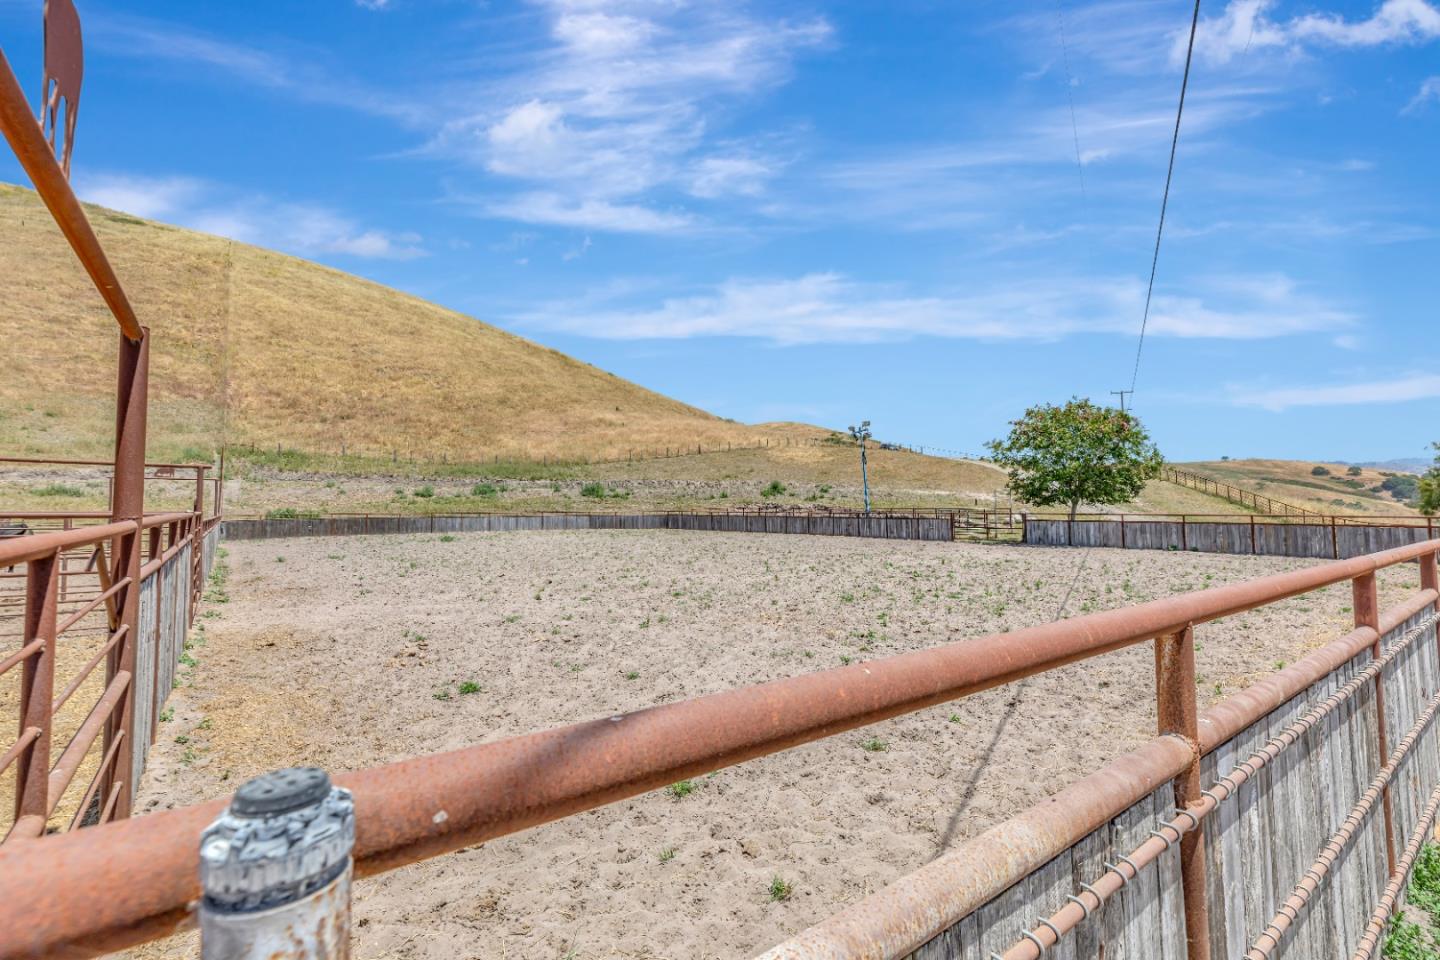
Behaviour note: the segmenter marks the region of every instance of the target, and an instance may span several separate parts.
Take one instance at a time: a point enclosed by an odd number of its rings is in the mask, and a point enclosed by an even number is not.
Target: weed
[[[159,722],[170,722],[174,716],[174,707],[167,707],[160,712],[159,717]]]
[[[843,665],[849,665],[853,662],[853,658],[849,655],[842,654],[839,659]]]
[[[449,534],[444,534],[439,538],[439,542],[446,543],[454,542],[458,538],[453,535]]]
[[[626,672],[623,677],[627,680],[634,680],[638,679],[640,675],[638,671],[631,670]]]
[[[468,680],[462,682],[458,688],[458,692],[462,695],[467,695],[481,692],[483,688],[478,683]]]
[[[580,492],[583,497],[602,499],[606,496],[606,491],[603,483],[597,482],[590,482],[583,485]]]
[[[179,745],[185,745],[189,743],[189,737],[186,735],[178,735],[174,738],[174,742]]]
[[[962,722],[962,718],[956,713],[952,713],[948,719],[949,722],[958,724]]]
[[[196,729],[205,730],[210,730],[213,724],[212,719],[208,717],[201,720],[197,725]]]
[[[888,744],[877,737],[871,737],[861,743],[861,748],[868,752],[882,752],[888,750]]]
[[[793,893],[793,888],[791,884],[778,875],[773,876],[768,889],[770,902],[779,902],[789,900]]]
[[[665,789],[674,799],[679,799],[689,795],[695,791],[695,784],[690,780],[683,780],[667,786]]]
[[[275,561],[277,563],[284,563],[286,559],[282,556],[276,556]]]
[[[772,480],[761,492],[761,496],[768,498],[779,496],[786,493],[786,488],[783,483],[777,480]]]
[[[659,853],[658,858],[660,863],[667,863],[674,859],[677,852],[675,847],[665,847]]]
[[[432,698],[438,701],[447,701],[451,699],[451,695],[449,690],[441,690],[433,693]]]
[[[471,496],[477,497],[492,498],[497,496],[499,491],[495,485],[485,482],[475,484],[470,491]],[[558,487],[558,483],[554,486]]]
[[[61,483],[51,483],[31,491],[35,496],[77,498],[86,496],[86,491],[82,488]]]

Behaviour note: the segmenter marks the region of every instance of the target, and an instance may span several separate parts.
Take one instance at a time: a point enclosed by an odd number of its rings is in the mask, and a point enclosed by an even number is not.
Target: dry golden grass
[[[208,452],[223,442],[319,452],[396,450],[463,460],[624,457],[632,449],[753,444],[767,437],[824,434],[821,429],[792,424],[747,426],[719,418],[484,323],[387,288],[307,261],[91,206],[87,211],[140,317],[152,329],[151,456],[176,456],[186,448]],[[0,331],[9,347],[6,376],[0,382],[0,449],[52,455],[102,455],[112,438],[116,326],[33,191],[0,184]]]
[[[1177,464],[1181,468],[1297,506],[1322,513],[1395,515],[1413,515],[1415,510],[1396,500],[1388,492],[1373,491],[1386,477],[1373,468],[1362,468],[1357,476],[1349,476],[1347,465],[1337,462],[1248,459]],[[1318,465],[1330,470],[1330,476],[1314,476],[1311,472]],[[1360,481],[1364,489],[1355,489],[1340,481]]]

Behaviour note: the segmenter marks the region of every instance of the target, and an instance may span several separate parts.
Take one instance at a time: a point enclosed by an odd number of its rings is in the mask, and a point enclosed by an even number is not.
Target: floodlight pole
[[[860,453],[862,472],[862,481],[864,504],[864,510],[867,515],[871,512],[870,498],[868,486],[868,474],[866,448],[865,439],[862,437],[860,441]]]

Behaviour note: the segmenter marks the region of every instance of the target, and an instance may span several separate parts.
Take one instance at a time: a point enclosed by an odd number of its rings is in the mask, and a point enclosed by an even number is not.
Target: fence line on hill
[[[1304,518],[1319,518],[1323,516],[1320,512],[1288,503],[1193,472],[1167,466],[1162,470],[1161,478],[1169,482],[1228,500],[1262,514]]]
[[[289,453],[304,458],[328,457],[436,468],[520,464],[560,468],[657,461],[728,452],[796,447],[853,447],[855,443],[840,433],[824,436],[800,437],[783,436],[768,438],[752,443],[722,443],[628,448],[625,456],[587,457],[565,457],[531,453],[499,452],[477,457],[451,456],[446,452],[437,455],[393,446],[386,448],[365,447],[341,441],[337,449],[318,451],[305,445],[275,442],[272,455],[270,444],[232,443],[226,447],[231,454],[282,458]],[[984,456],[965,454],[938,447],[871,441],[871,451],[902,452],[962,461],[983,462]]]

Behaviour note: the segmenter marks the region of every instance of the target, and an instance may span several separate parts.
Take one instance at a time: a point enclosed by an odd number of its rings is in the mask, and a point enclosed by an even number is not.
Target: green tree
[[[1440,512],[1440,441],[1431,445],[1437,452],[1434,466],[1420,479],[1418,485],[1419,509],[1422,514],[1428,517]]]
[[[1009,471],[1008,489],[1016,498],[1037,506],[1067,505],[1072,521],[1081,503],[1120,504],[1134,499],[1163,466],[1163,458],[1138,419],[1131,412],[1093,405],[1088,399],[1076,398],[1062,406],[1044,405],[1028,409],[1020,420],[1014,421],[1008,438],[987,443],[995,461]]]

